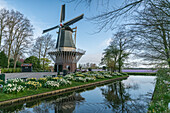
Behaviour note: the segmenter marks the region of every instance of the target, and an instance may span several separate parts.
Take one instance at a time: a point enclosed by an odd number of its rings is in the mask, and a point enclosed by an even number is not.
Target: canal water
[[[45,99],[38,99],[33,101],[5,107],[1,108],[0,107],[0,112],[9,112],[30,113],[81,113],[146,113],[153,94],[155,86],[156,81],[156,77],[154,76],[130,76],[125,80],[117,81],[112,83],[106,84],[102,86],[93,87],[88,89],[74,92],[62,95],[50,97]]]

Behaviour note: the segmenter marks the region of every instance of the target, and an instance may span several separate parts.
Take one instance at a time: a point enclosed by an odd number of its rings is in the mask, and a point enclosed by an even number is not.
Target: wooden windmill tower
[[[84,14],[81,15],[71,20],[64,23],[63,22],[65,19],[65,5],[62,5],[60,19],[60,24],[54,27],[44,30],[43,29],[43,33],[45,33],[54,29],[59,28],[58,35],[58,37],[55,51],[52,51],[48,53],[55,63],[55,72],[62,72],[64,70],[68,70],[70,72],[74,72],[76,68],[77,63],[82,56],[83,55],[85,54],[85,51],[76,48],[76,33],[77,27],[72,29],[72,28],[68,27],[71,25],[82,19],[83,19]],[[75,32],[74,41],[72,36],[73,34],[73,32]],[[75,31],[72,30],[76,29],[75,30]]]

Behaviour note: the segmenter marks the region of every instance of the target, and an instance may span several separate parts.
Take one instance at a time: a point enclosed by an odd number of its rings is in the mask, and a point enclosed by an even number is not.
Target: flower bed
[[[59,87],[59,83],[55,81],[47,81],[45,84],[46,87],[49,88],[58,88]]]
[[[119,76],[110,75],[113,77],[111,78],[97,79],[96,76],[99,75],[104,76],[106,73],[108,76],[108,73],[96,72],[90,72],[86,73],[81,73],[85,76],[80,78],[81,79],[83,79],[83,83],[82,81],[76,81],[76,76],[74,75],[78,73],[70,74],[69,74],[65,76],[64,77],[60,75],[58,80],[56,81],[55,82],[51,76],[49,79],[49,77],[38,79],[35,80],[37,81],[30,81],[33,82],[40,82],[38,83],[41,84],[41,87],[35,88],[28,88],[26,84],[27,82],[28,84],[29,80],[28,78],[21,86],[25,87],[24,88],[22,91],[16,92],[12,92],[6,93],[2,91],[0,93],[0,101],[3,103],[2,101],[4,101],[17,98],[29,96],[38,94],[42,94],[48,92],[50,92],[56,90],[68,88],[82,85],[86,85],[86,84],[98,82],[107,80],[111,79],[113,80],[117,78],[125,78],[128,76],[122,75],[121,77]],[[43,79],[44,81],[45,79],[48,80],[44,83],[41,83],[40,81]],[[5,81],[5,84],[2,86],[10,84]],[[69,79],[71,80],[68,80]],[[55,84],[57,85],[54,85]]]
[[[3,90],[4,93],[17,93],[22,91],[26,88],[25,87],[20,85],[14,84],[6,84],[8,85],[4,85]]]
[[[26,87],[32,89],[37,89],[43,86],[42,85],[42,84],[38,82],[33,81],[29,81],[24,85],[28,86]]]
[[[7,83],[16,84],[23,84],[25,82],[21,79],[17,78],[13,79],[11,79],[7,80]]]
[[[107,72],[90,72],[82,73],[78,72],[80,73],[69,74],[63,77],[62,76],[54,77],[38,78],[40,79],[33,78],[29,78],[25,81],[21,79],[17,78],[13,79],[10,79],[5,82],[1,80],[0,83],[0,84],[4,84],[3,91],[3,93],[17,93],[25,90],[29,91],[30,90],[35,90],[43,88],[51,88],[56,89],[62,87],[66,87],[72,85],[72,82],[82,83],[89,82],[93,82],[99,79],[108,79],[113,77],[114,76],[122,76],[122,74],[118,73],[113,74],[111,75]]]

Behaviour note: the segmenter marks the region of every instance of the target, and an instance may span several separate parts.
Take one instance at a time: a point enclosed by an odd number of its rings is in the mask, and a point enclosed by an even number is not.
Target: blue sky
[[[95,32],[97,26],[92,23],[85,18],[91,17],[97,14],[101,11],[105,9],[101,7],[97,7],[96,2],[91,3],[91,7],[87,7],[84,3],[81,4],[76,7],[76,3],[75,2],[73,3],[66,3],[66,16],[65,21],[67,21],[83,13],[84,13],[85,17],[84,19],[78,22],[71,26],[72,27],[78,26],[77,33],[77,42],[76,47],[86,51],[86,54],[80,59],[79,63],[88,63],[86,62],[95,63],[100,63],[100,60],[102,56],[103,49],[104,49],[109,45],[109,41],[111,40],[112,35],[115,31],[103,31],[99,33],[91,35]],[[35,29],[34,32],[34,39],[39,36],[41,36],[44,29],[52,27],[58,24],[59,24],[59,20],[61,8],[61,5],[65,3],[58,0],[0,0],[0,8],[14,9],[22,13],[26,17],[30,20]],[[57,37],[56,31],[58,30],[54,30],[50,32],[49,33],[53,35],[53,39],[57,39]],[[119,5],[121,0],[117,0],[111,3],[111,7],[114,2],[114,7]]]

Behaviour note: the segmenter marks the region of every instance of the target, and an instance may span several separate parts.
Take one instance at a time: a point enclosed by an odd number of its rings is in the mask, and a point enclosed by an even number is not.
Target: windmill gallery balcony
[[[82,56],[83,55],[85,54],[85,51],[80,49],[71,49],[61,50],[55,49],[57,50],[54,50],[48,53],[55,63],[55,71],[58,72],[62,72],[63,70],[67,70],[71,72],[74,72],[76,68],[76,65],[79,60]]]

